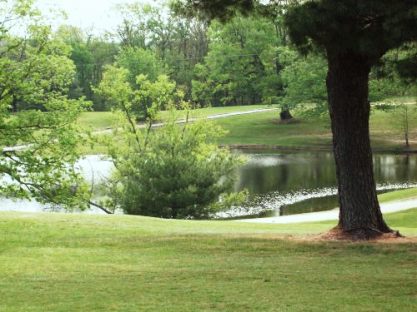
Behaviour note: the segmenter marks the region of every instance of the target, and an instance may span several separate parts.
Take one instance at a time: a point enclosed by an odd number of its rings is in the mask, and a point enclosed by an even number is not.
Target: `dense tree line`
[[[282,7],[276,7],[270,15],[236,16],[228,22],[210,21],[205,17],[188,11],[177,2],[173,2],[170,6],[154,7],[149,5],[133,4],[120,6],[120,10],[124,18],[123,23],[115,30],[110,30],[106,36],[100,37],[89,35],[74,27],[62,27],[56,35],[64,40],[72,48],[71,57],[76,66],[76,78],[70,90],[70,97],[75,98],[83,97],[93,102],[94,110],[108,110],[110,104],[92,91],[101,81],[106,65],[111,65],[129,70],[132,84],[138,74],[144,75],[153,82],[160,74],[167,74],[184,93],[186,100],[192,101],[197,106],[217,106],[257,104],[262,102],[280,104],[286,108],[292,108],[297,104],[303,102],[322,104],[324,95],[324,80],[325,64],[322,57],[317,55],[306,58],[290,47],[286,32],[282,22]],[[314,92],[309,94],[301,87],[304,91],[302,96],[293,97],[300,87],[292,84],[298,76],[303,78],[307,85],[314,85]],[[295,66],[298,71],[293,72]]]
[[[321,53],[314,53],[307,56],[299,53],[291,43],[283,21],[285,12],[299,1],[272,1],[267,5],[256,7],[253,15],[236,13],[225,22],[222,18],[213,21],[206,15],[189,8],[182,1],[173,1],[170,6],[144,5],[139,3],[122,5],[119,9],[123,17],[123,22],[114,30],[109,30],[106,36],[95,37],[73,27],[62,27],[56,35],[64,40],[72,47],[71,58],[76,66],[76,78],[70,90],[71,99],[83,97],[93,102],[94,110],[108,110],[111,105],[91,90],[100,83],[106,65],[114,65],[129,70],[132,84],[138,74],[144,75],[153,82],[160,74],[167,74],[184,93],[186,100],[192,101],[197,106],[247,105],[261,103],[280,104],[285,113],[282,117],[291,117],[289,110],[301,104],[306,104],[322,112],[326,110],[327,97],[325,82],[327,63]],[[371,76],[371,85],[376,87],[371,93],[374,99],[380,99],[383,93],[377,91],[380,86],[395,76],[397,68],[392,64],[379,71],[375,70]]]

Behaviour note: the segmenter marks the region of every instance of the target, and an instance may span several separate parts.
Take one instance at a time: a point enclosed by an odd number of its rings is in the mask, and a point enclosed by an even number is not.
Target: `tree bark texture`
[[[344,55],[337,54],[333,56],[329,54],[329,70],[327,78],[327,83],[329,106],[333,136],[333,145],[338,185],[338,192],[340,208],[339,229],[354,239],[369,239],[392,231],[384,221],[377,198],[376,187],[373,172],[373,164],[369,133],[369,126],[370,104],[368,100],[368,84],[371,65],[367,60],[360,56]]]

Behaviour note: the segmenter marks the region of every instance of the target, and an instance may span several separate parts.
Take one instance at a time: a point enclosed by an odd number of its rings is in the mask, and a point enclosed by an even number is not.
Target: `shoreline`
[[[253,150],[266,151],[271,150],[276,151],[299,152],[306,151],[329,152],[333,152],[332,146],[322,145],[324,146],[282,146],[278,145],[258,144],[219,144],[220,147],[227,147],[231,149],[246,150]],[[378,147],[372,148],[372,153],[391,154],[417,154],[417,148],[405,148],[401,149]]]

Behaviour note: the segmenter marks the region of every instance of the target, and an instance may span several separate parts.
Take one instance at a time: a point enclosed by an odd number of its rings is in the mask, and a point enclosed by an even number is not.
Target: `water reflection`
[[[284,193],[308,189],[313,189],[336,186],[336,182],[334,161],[331,153],[295,153],[290,154],[249,154],[249,162],[241,170],[236,188],[239,190],[247,188],[251,194],[264,194],[276,191]]]
[[[337,206],[336,193],[336,178],[334,161],[332,153],[322,152],[294,153],[258,152],[247,153],[248,163],[239,170],[239,176],[236,186],[236,190],[248,189],[251,196],[250,202],[243,207],[236,207],[232,210],[218,215],[220,217],[228,217],[250,215],[263,215],[267,212],[278,214],[290,214],[331,209]],[[375,154],[374,159],[374,165],[375,177],[380,190],[409,187],[417,184],[417,157],[413,155],[401,155]],[[87,156],[77,164],[87,180],[93,183],[103,182],[110,174],[113,167],[112,162],[99,156]],[[21,201],[15,202],[8,200],[0,200],[0,210],[35,211],[53,210],[56,208],[42,205],[32,201]],[[100,209],[89,210],[88,213],[100,213]]]
[[[283,193],[309,189],[316,189],[335,186],[336,182],[335,165],[332,153],[318,152],[313,153],[279,154],[248,154],[249,158],[248,162],[241,170],[236,188],[237,190],[248,189],[251,194],[265,194],[270,192],[279,191]],[[380,184],[397,183],[417,182],[417,157],[413,155],[396,155],[378,154],[374,156],[374,169],[376,182]]]
[[[283,215],[332,209],[338,206],[336,195],[336,172],[333,154],[324,152],[301,153],[248,153],[249,161],[241,170],[236,190],[248,189],[252,197],[247,207],[241,207],[234,211],[238,214],[258,214],[268,210],[274,210],[276,214]],[[413,155],[401,155],[377,154],[373,157],[375,177],[379,190],[406,188],[415,185],[417,181],[417,157]],[[228,213],[233,216],[233,211]]]

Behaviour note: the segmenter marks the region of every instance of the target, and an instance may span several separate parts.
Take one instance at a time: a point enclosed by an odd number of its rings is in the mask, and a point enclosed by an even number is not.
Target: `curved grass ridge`
[[[416,288],[417,269],[415,262],[417,243],[387,244],[336,242],[305,242],[301,239],[306,235],[322,233],[334,226],[333,222],[287,225],[247,224],[229,221],[181,221],[129,216],[102,216],[59,214],[4,213],[0,213],[0,311],[254,311],[325,311],[332,310],[355,311],[414,311],[417,305]],[[417,236],[417,209],[386,215],[390,225],[407,235]],[[417,197],[416,188],[382,195],[382,200]]]

